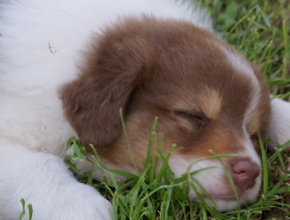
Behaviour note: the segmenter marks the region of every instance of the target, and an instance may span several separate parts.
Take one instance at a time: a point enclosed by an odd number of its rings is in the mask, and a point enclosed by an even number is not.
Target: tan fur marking
[[[201,109],[206,116],[211,119],[217,119],[221,110],[222,104],[222,99],[218,92],[215,90],[205,87],[203,92],[199,95],[199,102]]]

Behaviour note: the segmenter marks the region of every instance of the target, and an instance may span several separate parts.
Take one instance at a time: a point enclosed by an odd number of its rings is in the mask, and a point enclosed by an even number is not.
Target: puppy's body
[[[66,143],[70,137],[77,136],[86,144],[93,143],[99,150],[104,163],[110,166],[132,171],[132,164],[123,159],[128,156],[120,128],[118,113],[119,108],[124,108],[126,123],[133,147],[133,153],[141,168],[141,161],[145,155],[149,130],[154,116],[161,117],[156,131],[165,132],[165,143],[169,146],[173,143],[185,147],[171,158],[170,164],[177,177],[183,174],[192,161],[208,156],[208,150],[212,149],[217,153],[238,153],[238,161],[226,160],[229,167],[237,163],[247,166],[253,165],[257,170],[249,180],[250,184],[245,183],[234,173],[234,179],[238,187],[242,203],[248,203],[255,200],[260,184],[260,162],[251,139],[258,129],[273,139],[278,136],[280,143],[284,143],[290,135],[289,116],[286,121],[276,115],[282,105],[275,101],[273,114],[277,121],[271,121],[268,89],[264,80],[257,69],[247,62],[243,57],[214,36],[210,20],[202,10],[184,3],[166,0],[154,1],[136,1],[132,0],[116,1],[100,1],[86,0],[74,2],[69,1],[21,0],[17,1],[1,1],[0,6],[0,142],[0,219],[16,219],[21,211],[18,199],[23,198],[34,206],[34,219],[110,219],[108,212],[109,203],[93,189],[77,182],[62,163],[62,158]],[[223,168],[216,160],[196,164],[194,170],[213,165],[219,167],[215,170],[201,173],[197,177],[213,196],[219,210],[226,210],[236,207],[235,199],[226,180]],[[88,164],[82,163],[78,166],[89,170]],[[189,195],[196,199],[196,195],[191,191]],[[282,108],[290,109],[287,102]],[[95,177],[100,178],[98,172],[94,172]],[[281,129],[278,134],[277,126]]]

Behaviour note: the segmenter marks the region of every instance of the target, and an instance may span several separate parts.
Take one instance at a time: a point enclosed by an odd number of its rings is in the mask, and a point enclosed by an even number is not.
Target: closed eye
[[[175,116],[176,115],[177,116],[188,120],[194,124],[198,126],[195,127],[200,128],[206,126],[208,122],[208,119],[203,113],[199,112],[191,111],[177,110],[173,112]]]

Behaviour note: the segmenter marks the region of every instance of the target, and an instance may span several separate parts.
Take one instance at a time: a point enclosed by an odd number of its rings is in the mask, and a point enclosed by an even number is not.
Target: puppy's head
[[[241,203],[249,203],[254,201],[258,193],[261,180],[261,167],[258,155],[259,147],[257,139],[257,132],[263,133],[268,127],[270,108],[269,94],[266,83],[259,71],[242,56],[209,31],[181,21],[160,21],[150,18],[139,20],[128,19],[106,30],[102,35],[97,37],[87,58],[87,63],[81,66],[81,73],[78,79],[64,86],[62,90],[63,107],[66,117],[84,144],[95,144],[104,163],[111,167],[131,171],[133,168],[122,132],[118,110],[123,107],[126,127],[132,152],[138,167],[142,170],[142,161],[147,152],[147,145],[154,116],[159,116],[156,131],[164,134],[164,150],[168,151],[173,143],[182,148],[170,158],[170,165],[177,178],[181,176],[192,162],[211,155],[209,149],[218,154],[236,154],[236,157],[223,158],[223,162],[231,174],[237,189]],[[215,201],[218,210],[233,209],[237,204],[222,164],[216,158],[195,163],[192,167],[192,171],[211,166],[217,167],[198,173],[195,177],[204,187]],[[198,198],[192,190],[189,195],[194,199]]]

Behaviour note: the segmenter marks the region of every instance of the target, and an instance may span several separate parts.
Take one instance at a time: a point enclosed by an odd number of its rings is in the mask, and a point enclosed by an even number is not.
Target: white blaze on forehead
[[[248,108],[244,116],[244,120],[243,125],[245,128],[252,118],[254,114],[254,112],[257,107],[258,106],[261,95],[261,90],[259,82],[251,66],[247,60],[240,54],[232,49],[221,46],[221,49],[227,58],[229,62],[236,71],[235,72],[239,74],[242,74],[250,78],[252,85],[252,97],[251,101],[248,106]]]

